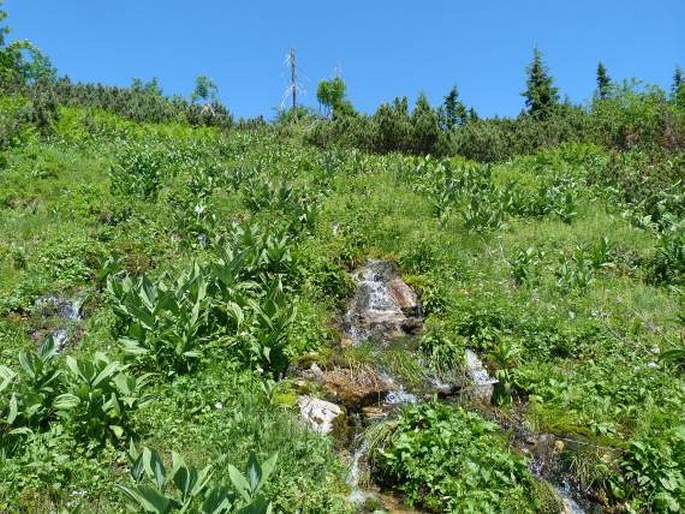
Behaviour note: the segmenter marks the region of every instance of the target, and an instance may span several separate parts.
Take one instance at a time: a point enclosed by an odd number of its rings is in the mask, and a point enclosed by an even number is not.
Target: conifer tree
[[[527,75],[527,89],[522,94],[526,99],[525,103],[531,116],[542,119],[548,116],[553,110],[559,102],[558,88],[554,86],[553,79],[549,73],[547,68],[543,61],[543,55],[537,47],[534,49],[533,60],[526,69]]]
[[[673,90],[674,94],[680,87],[684,82],[682,71],[680,67],[681,66],[676,66],[673,79]]]
[[[611,79],[608,74],[606,67],[604,66],[602,62],[599,62],[597,69],[597,87],[598,95],[600,99],[606,99],[609,94],[611,83]]]
[[[466,107],[460,99],[456,84],[444,98],[443,108],[444,110],[444,122],[445,128],[450,129],[454,128],[454,127],[463,125],[468,121]]]
[[[424,93],[420,93],[411,116],[411,122],[413,130],[412,145],[411,151],[415,154],[419,155],[436,154],[437,146],[439,139],[440,131],[438,115],[432,108],[427,98]]]
[[[676,106],[682,109],[685,109],[685,79],[682,72],[681,68],[677,65],[673,76],[672,95],[673,101]]]

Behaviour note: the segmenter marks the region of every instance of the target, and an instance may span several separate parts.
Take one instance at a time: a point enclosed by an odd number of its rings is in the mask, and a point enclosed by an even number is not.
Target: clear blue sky
[[[545,0],[403,1],[371,0],[278,2],[258,0],[118,0],[6,0],[4,7],[9,13],[8,24],[14,29],[10,37],[30,39],[51,57],[61,74],[68,74],[73,80],[128,85],[132,77],[159,78],[165,93],[190,94],[196,76],[206,74],[217,83],[222,99],[236,116],[273,115],[288,84],[284,58],[287,48],[295,47],[306,92],[302,101],[315,106],[317,81],[331,76],[337,66],[348,85],[349,97],[357,109],[373,112],[380,102],[404,95],[414,98],[423,90],[434,104],[440,102],[453,83],[457,84],[463,100],[484,115],[517,115],[523,105],[524,69],[536,44],[542,50],[561,93],[580,103],[592,96],[597,62],[602,59],[614,79],[634,77],[669,88],[676,62],[685,68],[685,0]]]

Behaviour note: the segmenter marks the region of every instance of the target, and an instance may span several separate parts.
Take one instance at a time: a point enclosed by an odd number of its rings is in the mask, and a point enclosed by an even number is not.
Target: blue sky
[[[332,2],[240,0],[120,0],[116,2],[97,0],[7,0],[4,4],[13,38],[29,38],[50,56],[59,71],[75,80],[129,85],[132,77],[159,79],[166,93],[190,94],[197,75],[206,74],[218,85],[222,99],[235,115],[246,117],[262,114],[270,118],[282,100],[288,82],[284,57],[289,46],[296,49],[305,92],[303,102],[315,106],[317,81],[332,76],[337,66],[348,86],[349,98],[358,109],[372,113],[381,102],[405,95],[413,99],[422,90],[437,104],[455,82],[464,101],[483,115],[517,115],[523,106],[524,70],[535,44],[542,50],[561,93],[580,103],[592,96],[597,62],[602,59],[614,79],[634,77],[669,88],[676,62],[685,68],[685,0],[584,0],[562,1],[523,0],[435,1],[413,2],[378,0]]]

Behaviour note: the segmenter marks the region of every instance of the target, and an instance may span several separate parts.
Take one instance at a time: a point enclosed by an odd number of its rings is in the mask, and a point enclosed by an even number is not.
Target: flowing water
[[[79,297],[63,297],[53,294],[47,294],[37,299],[36,306],[39,309],[41,317],[49,325],[57,324],[58,326],[49,332],[47,336],[52,337],[57,351],[61,351],[67,344],[73,334],[73,327],[83,321],[82,307],[83,299]],[[48,320],[54,320],[49,323]]]
[[[486,404],[490,403],[497,380],[490,375],[474,350],[466,348],[465,357],[464,381],[445,382],[426,370],[424,383],[418,387],[409,387],[400,380],[387,374],[387,370],[377,369],[378,377],[396,385],[378,396],[376,405],[346,405],[354,415],[349,417],[350,429],[346,439],[349,443],[350,465],[347,481],[351,491],[348,501],[362,511],[370,505],[382,505],[388,512],[399,513],[416,512],[403,507],[399,499],[374,489],[366,464],[371,445],[370,439],[366,437],[367,429],[380,419],[387,419],[404,405],[419,402],[435,396],[449,396],[462,391],[472,400]],[[344,344],[358,345],[365,341],[372,341],[376,352],[383,352],[400,338],[410,338],[420,332],[422,321],[421,305],[417,295],[403,282],[395,265],[386,261],[370,260],[367,264],[353,273],[352,277],[358,287],[344,316],[342,325]],[[564,504],[564,513],[581,514],[586,513],[575,500],[570,487],[553,485]],[[545,457],[536,457],[536,463]],[[561,484],[566,482],[560,475]]]
[[[564,514],[586,514],[585,510],[573,499],[570,488],[567,486],[554,486],[555,490],[563,502],[564,508]]]

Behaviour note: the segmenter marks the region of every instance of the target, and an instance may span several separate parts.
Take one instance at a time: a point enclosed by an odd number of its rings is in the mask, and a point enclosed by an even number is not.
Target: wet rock
[[[469,381],[467,392],[474,400],[486,403],[491,403],[494,390],[494,385],[499,381],[490,376],[475,352],[467,348],[465,351],[465,358],[466,374]]]
[[[300,396],[297,401],[302,419],[309,423],[318,433],[327,434],[333,432],[335,419],[342,414],[342,409],[336,404],[312,397],[308,396]]]
[[[380,374],[372,368],[360,365],[354,368],[335,367],[330,370],[323,371],[320,380],[321,385],[328,395],[348,406],[359,407],[380,403],[390,392],[398,388],[397,384],[391,379]]]
[[[452,383],[443,382],[440,378],[436,377],[432,377],[430,383],[432,389],[438,396],[443,398],[451,396],[457,393],[458,389],[457,385]]]
[[[420,307],[417,295],[401,278],[396,277],[388,282],[388,291],[391,297],[404,313],[411,316],[418,316]]]
[[[58,329],[54,331],[49,335],[52,337],[55,344],[55,349],[60,352],[65,346],[68,341],[68,331],[65,329]]]
[[[344,319],[344,339],[355,344],[363,340],[368,339],[386,343],[404,335],[418,333],[422,327],[420,302],[417,295],[401,278],[395,265],[386,261],[370,260],[367,264],[353,273],[352,277],[358,286]]]
[[[398,406],[407,404],[412,403],[416,403],[418,400],[417,396],[412,393],[406,391],[402,388],[389,392],[384,400],[384,404],[388,406]]]
[[[54,294],[47,294],[37,299],[35,304],[42,319],[41,325],[32,332],[32,337],[38,344],[44,344],[51,337],[58,352],[63,350],[67,344],[78,338],[82,331],[78,327],[83,320],[82,307],[83,299],[79,297],[64,297]]]
[[[310,367],[304,370],[299,373],[301,377],[307,380],[312,381],[321,381],[324,377],[324,373],[317,363],[312,363]]]
[[[535,456],[531,464],[531,470],[539,477],[550,476],[553,472],[555,465],[555,455],[557,452],[556,437],[551,434],[529,434],[526,438],[526,443],[529,447],[529,451]]]
[[[84,320],[81,313],[82,303],[82,299],[78,298],[65,298],[53,294],[49,294],[39,298],[35,304],[41,311],[41,315],[45,318],[55,316],[70,320],[77,321]]]
[[[585,510],[578,504],[572,496],[571,492],[568,486],[554,486],[555,491],[562,500],[562,514],[585,514]]]

